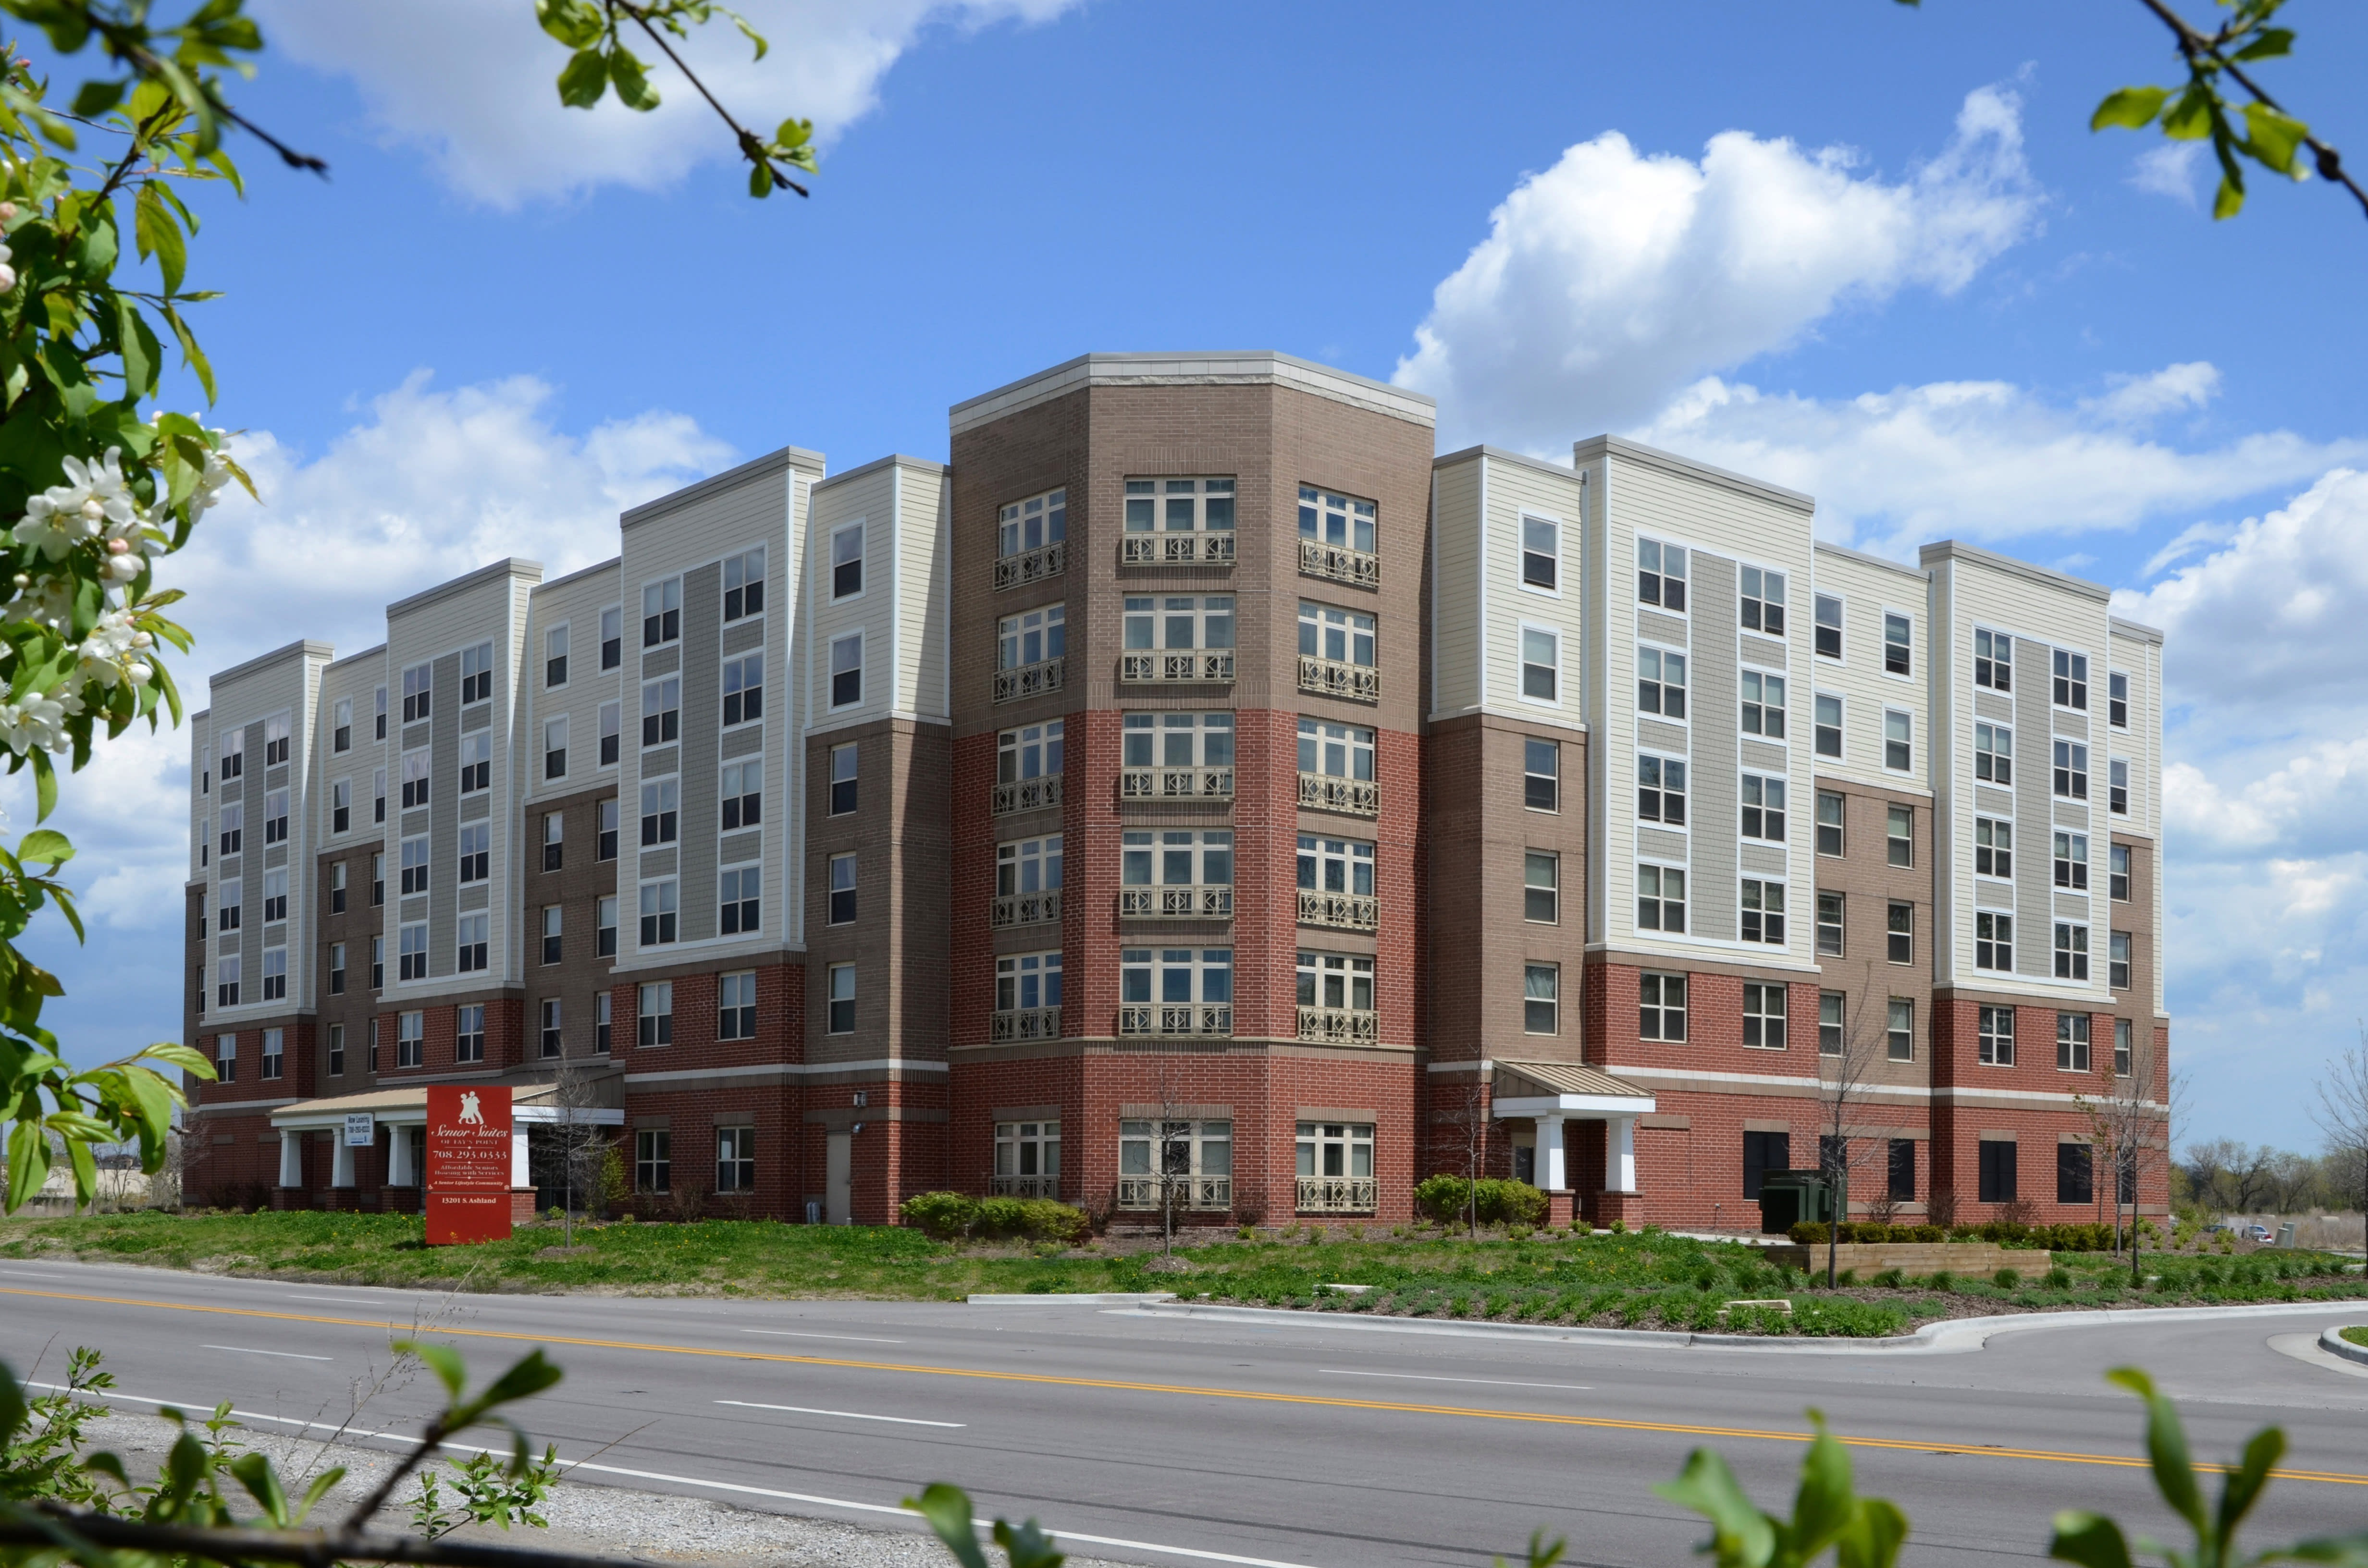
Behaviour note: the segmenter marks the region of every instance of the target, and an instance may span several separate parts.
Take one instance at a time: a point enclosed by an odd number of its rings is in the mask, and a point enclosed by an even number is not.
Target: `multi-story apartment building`
[[[1406,1214],[1420,1175],[1478,1167],[1537,1180],[1562,1215],[1744,1227],[1764,1172],[1814,1164],[1839,1125],[1858,1209],[2075,1218],[2110,1200],[2091,1105],[2159,1104],[2169,1050],[2159,955],[2160,637],[2109,615],[2103,588],[1954,542],[1907,566],[1816,541],[1810,498],[1612,437],[1580,442],[1568,467],[1483,447],[1435,457],[1432,405],[1418,394],[1274,354],[1088,356],[953,407],[949,466],[897,456],[839,473],[791,448],[623,515],[619,558],[548,584],[531,562],[507,561],[390,607],[386,644],[346,658],[302,642],[220,675],[194,727],[188,1028],[225,1070],[199,1094],[196,1188],[295,1204],[416,1204],[425,1083],[478,1076],[516,1085],[528,1127],[567,1114],[611,1126],[641,1205],[874,1222],[929,1187],[1061,1197],[1124,1221],[1170,1209],[1206,1222]],[[2134,1176],[2145,1204],[2166,1199],[2159,1158]],[[352,1148],[337,1131],[366,1109],[379,1141]],[[522,1150],[520,1187],[550,1180]]]

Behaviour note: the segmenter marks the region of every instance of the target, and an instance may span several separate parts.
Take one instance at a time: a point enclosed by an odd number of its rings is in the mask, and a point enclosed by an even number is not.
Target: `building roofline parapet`
[[[539,582],[543,569],[541,562],[516,557],[500,560],[390,604],[384,611],[390,621],[444,599],[484,585],[499,578],[523,576]]]
[[[1279,385],[1431,428],[1436,426],[1436,399],[1408,389],[1272,350],[1200,352],[1087,353],[952,405],[949,416],[951,433],[955,435],[1072,392],[1095,387]]]
[[[901,453],[892,453],[850,469],[841,471],[818,483],[815,487],[818,492],[894,467],[911,468],[936,474],[950,472],[948,465],[933,460]]]
[[[719,493],[794,469],[819,482],[825,472],[825,457],[820,452],[791,446],[786,446],[622,512],[620,517],[620,530],[635,528]]]
[[[382,658],[387,651],[387,643],[382,642],[340,658],[333,659],[325,668],[334,670],[376,657]]]
[[[1945,540],[1920,546],[1919,560],[1927,568],[1941,561],[1959,560],[2023,578],[2035,584],[2100,602],[2109,601],[2112,593],[2105,585],[1957,540]]]
[[[1815,551],[1829,553],[1865,565],[1886,569],[1929,583],[1931,574],[1928,569],[1819,539],[1813,543]]]
[[[2117,617],[2109,617],[2110,630],[2114,633],[2127,636],[2159,646],[2164,643],[2166,634],[2159,629]]]
[[[1486,444],[1479,444],[1433,458],[1434,470],[1475,458],[1518,465],[1567,481],[1584,482],[1584,476],[1571,465]]]
[[[1600,457],[1614,457],[1662,470],[1680,477],[1711,483],[1806,513],[1814,513],[1816,502],[1810,495],[1607,433],[1574,443],[1574,466],[1581,466]]]
[[[621,562],[621,556],[613,556],[558,577],[539,584],[533,591],[536,596],[574,585],[603,572],[620,570]]]
[[[325,664],[334,657],[335,645],[309,639],[299,639],[228,668],[213,673],[209,678],[210,687],[261,672],[268,666],[292,659],[318,658]]]

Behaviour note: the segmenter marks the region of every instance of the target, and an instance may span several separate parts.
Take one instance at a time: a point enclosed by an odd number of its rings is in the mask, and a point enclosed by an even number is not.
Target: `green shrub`
[[[964,1195],[949,1190],[920,1193],[906,1199],[900,1207],[900,1215],[906,1223],[916,1226],[935,1240],[951,1240],[967,1235],[978,1220],[979,1202]]]
[[[1879,1287],[1896,1289],[1905,1285],[1906,1278],[1904,1271],[1896,1267],[1884,1269],[1873,1276],[1871,1283]]]
[[[2013,1289],[2021,1283],[2021,1277],[2018,1271],[2010,1267],[1999,1267],[1992,1277],[1992,1283],[2000,1289]]]
[[[1082,1209],[1050,1199],[1020,1199],[1020,1233],[1031,1239],[1074,1246],[1084,1241],[1090,1233],[1089,1218]]]
[[[1470,1204],[1479,1225],[1503,1225],[1515,1230],[1532,1230],[1545,1221],[1548,1204],[1544,1193],[1529,1183],[1486,1177],[1476,1182],[1444,1172],[1426,1178],[1416,1188],[1417,1206],[1444,1225],[1464,1221]]]
[[[951,1240],[969,1236],[1024,1239],[1074,1246],[1089,1233],[1089,1221],[1083,1210],[1051,1199],[999,1197],[978,1199],[949,1190],[918,1194],[905,1200],[898,1211],[904,1220],[937,1240]]]

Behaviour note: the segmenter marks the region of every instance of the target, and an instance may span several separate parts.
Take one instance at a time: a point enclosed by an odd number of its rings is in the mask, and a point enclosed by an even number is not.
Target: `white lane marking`
[[[583,1461],[562,1461],[563,1470],[580,1470],[711,1490],[804,1503],[857,1512],[893,1516],[911,1522],[916,1514],[901,1506],[887,1506]],[[1045,1534],[1067,1540],[1154,1551],[1200,1561],[1240,1564],[1247,1568],[1312,1568],[1305,1564],[1045,1528]],[[409,1445],[416,1441],[416,1435],[382,1432],[233,1409],[233,1417],[341,1434],[347,1438],[374,1438]],[[172,1402],[108,1391],[85,1391],[85,1396],[156,1406],[175,1405]],[[503,1454],[509,1451],[447,1441],[439,1446],[457,1452]],[[71,1392],[65,1386],[26,1380],[23,1386],[51,1392]],[[992,1527],[982,1519],[976,1526],[984,1532]],[[179,1401],[183,1407],[211,1408]]]
[[[1496,1385],[1542,1389],[1592,1392],[1592,1385],[1569,1385],[1508,1380],[1497,1380],[1328,1369],[1317,1369],[1325,1374]]]
[[[294,1300],[330,1302],[354,1307],[366,1308],[377,1305],[365,1298],[343,1297],[333,1297],[289,1293],[288,1299]]]
[[[895,1344],[905,1343],[903,1339],[794,1331],[771,1331],[757,1329],[742,1329],[742,1333],[760,1335],[799,1337]]]
[[[962,1428],[965,1424],[808,1407],[801,1407],[733,1400],[720,1400],[713,1402],[720,1405],[919,1426],[948,1428]]]
[[[219,1345],[204,1344],[200,1347],[236,1353],[261,1355],[283,1358],[295,1358],[312,1361],[328,1362],[334,1359],[328,1357],[300,1354]]]

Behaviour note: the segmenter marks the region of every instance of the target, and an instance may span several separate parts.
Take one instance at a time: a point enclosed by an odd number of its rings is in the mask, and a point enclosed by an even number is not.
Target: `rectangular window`
[[[562,1055],[564,1048],[561,998],[544,998],[540,1004],[538,1038],[541,1055],[547,1058]]]
[[[228,1083],[236,1081],[237,1039],[235,1033],[225,1033],[216,1037],[215,1064],[218,1082]]]
[[[757,827],[762,822],[762,783],[765,763],[754,760],[743,763],[726,765],[720,770],[721,830],[728,832]]]
[[[601,800],[597,805],[596,861],[610,861],[618,858],[620,832],[620,804],[615,797]]]
[[[856,1027],[857,974],[854,964],[836,964],[828,967],[826,995],[827,1013],[826,1028],[830,1034],[852,1033]]]
[[[1558,1032],[1558,966],[1548,964],[1529,964],[1524,966],[1524,1031],[1532,1035],[1552,1035]]]
[[[1639,602],[1680,614],[1686,609],[1687,554],[1683,548],[1640,537],[1636,541]]]
[[[1121,950],[1121,1003],[1130,1004],[1231,1004],[1232,949],[1129,949]]]
[[[2086,835],[2058,831],[2053,834],[2053,858],[2054,886],[2084,892],[2089,885],[2089,842]]]
[[[2131,883],[2132,856],[2131,847],[2123,844],[2109,846],[2109,893],[2112,900],[2117,902],[2130,902],[2132,894]]]
[[[399,847],[401,867],[399,891],[405,898],[428,892],[430,840],[425,835],[401,840]]]
[[[456,967],[461,973],[481,971],[487,968],[489,914],[480,914],[460,915],[457,922]]]
[[[1782,1172],[1789,1168],[1789,1133],[1778,1131],[1746,1131],[1743,1135],[1743,1196],[1747,1201],[1756,1200],[1760,1197],[1763,1176],[1770,1172]]]
[[[1975,775],[1977,779],[2003,786],[2010,785],[2012,781],[2011,732],[2008,727],[1978,722],[1975,725]]]
[[[664,1194],[670,1191],[670,1131],[664,1129],[638,1129],[635,1135],[635,1189],[643,1193]]]
[[[1369,669],[1376,664],[1376,619],[1369,614],[1302,601],[1298,612],[1298,649],[1300,655]]]
[[[1748,982],[1744,986],[1743,1044],[1748,1048],[1778,1051],[1786,1047],[1786,1015],[1788,986]]]
[[[1558,742],[1531,738],[1524,738],[1524,803],[1527,810],[1558,812]]]
[[[547,630],[545,640],[545,688],[562,687],[567,683],[570,637],[570,628],[564,624]]]
[[[461,824],[458,835],[459,846],[458,879],[461,883],[483,882],[489,879],[490,822],[480,822]]]
[[[860,704],[863,695],[863,640],[860,632],[833,640],[830,645],[830,707],[836,709]]]
[[[1233,1128],[1230,1120],[1121,1121],[1119,1202],[1122,1208],[1160,1208],[1165,1201],[1182,1205],[1224,1202],[1231,1186]]]
[[[1315,835],[1300,835],[1297,839],[1296,873],[1300,891],[1372,897],[1375,889],[1375,846],[1369,842],[1335,839]],[[1205,842],[1222,848],[1203,850],[1204,859],[1222,855],[1223,866],[1205,865],[1199,879],[1190,875],[1190,850],[1167,849],[1161,881],[1232,882],[1232,834],[1224,832],[1201,835]],[[1167,845],[1190,845],[1191,834],[1162,834]],[[1129,841],[1146,835],[1124,835]],[[1553,889],[1549,868],[1547,890]]]
[[[221,805],[220,826],[220,853],[225,857],[241,853],[243,846],[243,802],[226,801]]]
[[[2012,1066],[2015,1062],[2015,1013],[2012,1007],[1983,1006],[1978,1010],[1978,1060],[1981,1064]]]
[[[2089,978],[2088,926],[2058,921],[2055,926],[2054,960],[2054,975],[2058,978],[2085,981]]]
[[[221,882],[218,894],[219,902],[218,927],[221,932],[227,933],[241,928],[243,918],[243,879],[233,878]]]
[[[1558,634],[1551,631],[1523,626],[1520,634],[1521,659],[1520,676],[1520,693],[1524,699],[1548,703],[1557,703],[1560,640]]]
[[[2009,880],[2012,874],[2012,826],[2008,821],[1978,816],[1975,823],[1975,870],[1977,875]]]
[[[424,922],[400,926],[398,932],[398,981],[405,983],[427,979],[427,926]]]
[[[1913,768],[1912,738],[1912,716],[1907,712],[1887,709],[1884,714],[1884,766],[1888,770],[1909,773]]]
[[[331,786],[331,833],[340,835],[349,831],[351,824],[351,779],[334,780]]]
[[[288,917],[288,898],[289,872],[284,869],[266,870],[263,881],[263,917],[266,925],[285,922]],[[284,933],[279,939],[284,940]]]
[[[1782,574],[1745,565],[1741,570],[1740,625],[1743,629],[1762,631],[1770,636],[1781,637],[1784,634],[1785,580]]]
[[[1686,718],[1686,660],[1683,654],[1640,644],[1638,650],[1638,710],[1677,721]]]
[[[681,580],[677,577],[645,585],[643,591],[643,647],[651,648],[677,641],[680,637],[681,613]]]
[[[1908,1138],[1893,1138],[1888,1140],[1886,1196],[1895,1202],[1913,1201],[1916,1195],[1916,1141]]]
[[[382,937],[374,937],[370,939],[370,986],[374,993],[383,990],[384,953],[384,940]]]
[[[639,945],[644,949],[677,942],[678,936],[678,881],[673,878],[643,884],[639,888]]]
[[[643,782],[641,788],[639,845],[644,848],[677,842],[679,816],[679,778],[669,776]]]
[[[287,789],[267,791],[265,804],[265,844],[285,843],[288,837],[290,792]]]
[[[408,811],[428,804],[432,760],[431,753],[427,747],[403,753],[400,760],[402,809]]]
[[[366,1070],[373,1074],[379,1072],[381,1021],[376,1016],[368,1019]]]
[[[1843,657],[1843,603],[1839,597],[1818,594],[1814,596],[1815,653],[1821,656],[1838,660]]]
[[[455,1042],[455,1061],[459,1063],[478,1062],[484,1061],[485,1040],[484,1017],[485,1010],[483,1005],[468,1005],[456,1008]]]
[[[1296,960],[1296,998],[1298,1006],[1370,1012],[1374,1008],[1373,981],[1374,960],[1367,957],[1300,951]]]
[[[1064,767],[1064,720],[1000,732],[997,745],[997,783],[1011,786],[1062,774]],[[1172,766],[1232,766],[1232,713],[1199,715],[1176,714],[1161,716],[1167,720],[1166,760],[1174,758],[1179,744],[1187,754],[1192,753],[1195,730],[1205,730],[1200,756],[1188,755]],[[1136,761],[1136,720],[1149,726],[1151,715],[1128,715],[1122,743],[1124,766],[1155,767],[1150,735],[1145,734],[1141,742],[1142,761]],[[1204,760],[1223,750],[1221,761]]]
[[[414,1011],[398,1014],[395,1064],[399,1068],[421,1066],[424,1060],[424,1012]]]
[[[754,971],[738,971],[720,975],[718,983],[719,1011],[717,1039],[725,1040],[756,1039],[757,1016],[757,977]]]
[[[267,1028],[262,1032],[259,1077],[267,1081],[282,1078],[284,1067],[284,1047],[285,1030],[280,1028]]]
[[[1646,971],[1640,975],[1640,1039],[1668,1042],[1683,1042],[1687,1038],[1687,976]]]
[[[838,599],[854,597],[861,591],[863,579],[864,529],[861,522],[837,528],[831,536],[832,598]]]
[[[1845,894],[1820,891],[1816,894],[1816,951],[1821,956],[1843,956],[1845,951],[1844,932]]]
[[[350,698],[337,699],[333,706],[333,752],[342,754],[351,749],[352,713],[353,703]]]
[[[851,813],[858,808],[858,747],[854,742],[830,747],[829,753],[829,813],[835,815]]]
[[[1062,954],[1056,950],[1052,952],[999,957],[996,961],[996,1011],[1006,1013],[1060,1007],[1062,1004]]]
[[[723,563],[723,620],[727,623],[763,612],[765,607],[766,572],[765,551],[760,547],[727,558]],[[860,565],[860,541],[857,546],[859,587]]]
[[[1814,696],[1814,747],[1816,755],[1839,759],[1843,755],[1843,699],[1838,696],[1820,693]]]
[[[756,1131],[753,1126],[720,1128],[716,1129],[717,1154],[715,1191],[719,1194],[746,1193],[754,1191],[756,1167],[755,1152]]]
[[[1839,858],[1844,852],[1844,797],[1839,793],[1820,791],[1816,797],[1816,854]]]
[[[267,767],[283,765],[289,761],[290,721],[287,714],[277,714],[265,720],[265,756]]]
[[[1370,1178],[1374,1175],[1372,1124],[1300,1122],[1296,1124],[1296,1175],[1301,1178]]]
[[[1977,1176],[1977,1200],[1986,1203],[2010,1203],[2017,1200],[2017,1144],[2011,1142],[1985,1139],[1978,1143]]]
[[[672,1043],[672,982],[643,983],[637,987],[638,1046],[643,1050],[668,1046]]]
[[[1785,738],[1785,712],[1786,699],[1784,677],[1746,668],[1741,675],[1741,727],[1744,733],[1779,740]]]
[[[1785,781],[1780,778],[1748,773],[1741,776],[1741,832],[1744,838],[1777,842],[1784,841],[1786,825]]]
[[[1999,972],[2009,972],[2013,970],[2012,916],[2003,913],[1977,912],[1975,915],[1975,965],[1977,969]]]
[[[2117,1077],[2131,1077],[2133,1071],[2133,1042],[2134,1028],[2132,1020],[2121,1018],[2113,1020],[2113,1069]]]
[[[1893,997],[1888,1000],[1886,1039],[1887,1059],[1896,1062],[1914,1061],[1914,1003],[1912,999]]]
[[[1897,964],[1913,963],[1914,904],[1907,901],[1892,900],[1886,903],[1886,961]]]
[[[1687,823],[1687,764],[1683,759],[1643,754],[1638,756],[1638,813],[1640,820],[1682,828]]]
[[[998,557],[1008,557],[1026,553],[1065,540],[1065,488],[1001,506],[998,520]],[[1135,482],[1129,482],[1130,494]]]
[[[723,724],[727,727],[760,720],[763,708],[763,673],[764,656],[761,652],[724,662],[723,672]]]
[[[388,770],[381,767],[373,771],[373,824],[382,824],[386,821],[388,792]]]
[[[493,675],[493,645],[488,642],[463,650],[461,655],[461,699],[464,707],[489,700],[492,695]]]
[[[382,742],[387,738],[387,727],[389,712],[389,693],[387,687],[376,687],[373,694],[374,712],[374,739]]]
[[[347,960],[347,943],[332,943],[329,949],[328,983],[329,994],[333,995],[344,994],[346,988]]]
[[[722,871],[719,880],[719,933],[723,936],[757,934],[761,928],[761,866],[751,865]]]
[[[1369,782],[1375,778],[1373,731],[1366,728],[1331,723],[1303,718],[1298,724],[1298,770],[1303,773]]]
[[[1904,676],[1911,675],[1912,622],[1908,616],[1886,612],[1884,617],[1884,666],[1886,673]]]
[[[2129,676],[2123,672],[2110,672],[2109,676],[2109,726],[2127,730],[2129,726]]]
[[[2132,933],[2112,930],[2109,934],[2109,985],[2112,989],[2123,990],[2130,988],[2132,983],[2133,944]]]
[[[427,718],[430,712],[432,693],[432,664],[422,664],[405,668],[402,673],[402,722],[407,725]]]
[[[1886,864],[1896,867],[1912,867],[1914,863],[1914,807],[1906,805],[1893,804],[1886,808]]]
[[[542,906],[541,916],[541,963],[546,966],[557,965],[564,960],[564,906],[555,904]]]
[[[598,710],[598,766],[604,767],[617,765],[620,758],[621,722],[621,703],[613,701],[601,704]]]
[[[2012,690],[2012,638],[2008,634],[1977,628],[1975,631],[1975,686],[2004,693]]]
[[[1033,896],[1056,891],[1062,887],[1063,856],[1061,835],[1034,839],[1009,841],[997,845],[996,896],[999,899],[1018,899],[1032,903],[1037,902]],[[1035,918],[1053,918],[1049,901],[1044,901],[1044,909]],[[1012,923],[1031,923],[1015,914]]]
[[[492,751],[492,737],[490,730],[480,730],[461,736],[460,746],[460,791],[464,794],[485,790],[490,786],[490,765]]]
[[[2129,798],[2129,765],[2124,759],[2109,759],[2109,812],[2118,814],[2126,814],[2130,812]]]
[[[2090,1070],[2090,1017],[2086,1014],[2058,1012],[2057,1017],[2057,1069],[2061,1071],[2087,1073]]]
[[[621,641],[622,609],[620,605],[602,609],[600,619],[600,670],[605,671],[620,668],[621,663]]]
[[[1818,1049],[1821,1055],[1840,1056],[1844,1051],[1846,995],[1838,992],[1820,992],[1819,998]]]
[[[1524,919],[1530,922],[1554,924],[1558,923],[1558,884],[1559,857],[1554,853],[1531,850],[1524,854]]]
[[[551,812],[541,815],[541,869],[546,872],[562,869],[564,863],[564,812]]]
[[[1678,868],[1642,864],[1637,867],[1637,926],[1640,930],[1682,934],[1686,929],[1686,871]]]
[[[1298,494],[1298,527],[1302,540],[1370,554],[1377,551],[1375,504],[1369,501],[1360,501],[1303,485]]]
[[[2056,1147],[2056,1182],[2055,1199],[2059,1204],[2084,1205],[2093,1202],[2093,1151],[2089,1144],[2059,1142]]]
[[[343,1076],[346,1069],[345,1026],[341,1023],[326,1025],[326,1074],[332,1077]]]
[[[1235,480],[1229,479],[1127,479],[1124,525],[1128,532],[1190,533],[1197,531],[1230,532],[1235,525]],[[1007,514],[1020,512],[1019,506],[1006,507]],[[1303,517],[1306,510],[1303,488]]]
[[[675,742],[679,734],[680,680],[677,676],[644,684],[642,692],[642,722],[641,744],[645,748]]]
[[[614,894],[598,898],[596,907],[596,957],[611,959],[617,951],[618,902]]]
[[[1558,592],[1559,524],[1548,519],[1525,516],[1520,520],[1522,581],[1525,586]]]
[[[1123,649],[1139,653],[1157,649],[1181,652],[1194,649],[1228,650],[1235,646],[1235,601],[1231,595],[1199,598],[1190,596],[1170,596],[1162,597],[1129,597],[1123,600],[1121,627]]]
[[[1777,946],[1784,945],[1784,885],[1782,881],[1746,878],[1741,881],[1741,929],[1743,941]]]
[[[225,782],[243,776],[245,737],[244,729],[234,727],[221,743],[219,760],[220,774]]]
[[[267,948],[262,954],[262,999],[266,1001],[284,1000],[287,993],[287,969],[288,952],[284,947]]]
[[[543,777],[547,779],[564,778],[567,771],[567,719],[564,715],[546,722],[543,726]]]
[[[2082,710],[2088,709],[2088,659],[2086,655],[2059,649],[2053,652],[2053,676],[2052,698],[2055,706]]]
[[[997,623],[997,671],[1007,673],[1030,669],[1065,657],[1065,607],[1057,603],[1001,618]],[[1014,681],[998,685],[998,694],[1022,695],[1053,688],[1049,676],[1042,682]]]
[[[608,1055],[612,1050],[613,1008],[612,994],[604,989],[595,994],[596,1021],[596,1052]]]

